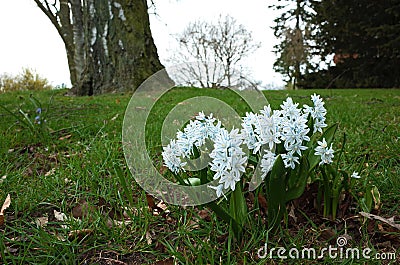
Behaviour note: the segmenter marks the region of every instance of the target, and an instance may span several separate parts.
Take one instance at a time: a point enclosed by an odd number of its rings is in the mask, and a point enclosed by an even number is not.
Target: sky
[[[250,1],[236,0],[156,0],[156,15],[150,15],[151,29],[161,62],[168,66],[168,59],[177,47],[175,36],[184,30],[187,25],[195,20],[214,21],[220,16],[230,15],[252,32],[254,40],[261,43],[261,47],[241,63],[251,72],[254,79],[262,82],[263,85],[274,84],[279,86],[283,85],[282,77],[273,71],[273,63],[276,57],[272,51],[273,45],[277,43],[272,32],[273,20],[277,15],[274,10],[268,8],[272,0],[254,0]],[[33,0],[0,0],[0,73],[17,74],[25,67],[33,68],[42,76],[47,78],[53,85],[70,84],[67,59],[64,45],[54,26],[35,4]]]

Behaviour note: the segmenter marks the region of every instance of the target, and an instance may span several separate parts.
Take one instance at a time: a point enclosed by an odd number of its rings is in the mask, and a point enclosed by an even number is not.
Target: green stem
[[[231,227],[235,237],[239,238],[240,232],[240,228],[238,224],[231,215],[214,201],[209,203],[208,202],[207,206],[216,213],[218,217],[219,217],[223,220],[228,224],[231,224]]]
[[[331,188],[329,184],[329,180],[324,168],[321,170],[323,177],[324,195],[324,209],[323,216],[326,217],[329,215],[331,206],[331,200],[330,202],[331,196]]]

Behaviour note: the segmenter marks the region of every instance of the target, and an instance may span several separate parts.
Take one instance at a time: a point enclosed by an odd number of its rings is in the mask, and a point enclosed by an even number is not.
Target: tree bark
[[[157,50],[151,35],[147,4],[146,0],[62,0],[56,1],[34,0],[57,29],[65,45],[69,66],[71,82],[73,87],[72,91],[77,95],[89,95],[115,91],[131,91],[135,89],[149,76],[163,68],[158,58]]]

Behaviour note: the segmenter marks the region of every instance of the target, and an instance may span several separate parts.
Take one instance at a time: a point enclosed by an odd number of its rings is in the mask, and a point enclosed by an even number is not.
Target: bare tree
[[[99,1],[91,0],[34,0],[38,6],[50,20],[57,30],[63,41],[66,49],[70,73],[70,77],[74,92],[79,95],[97,94],[113,90],[131,90],[136,88],[150,75],[163,68],[159,60],[156,48],[150,31],[147,0],[103,0]]]
[[[222,87],[226,86],[231,87],[253,87],[257,84],[252,81],[249,84],[250,78],[246,72],[240,70],[241,68],[239,62],[258,48],[260,44],[253,41],[252,34],[242,25],[237,23],[235,19],[229,16],[224,17],[220,17],[216,23],[211,23],[203,21],[197,21],[190,23],[182,33],[177,36],[179,44],[179,50],[171,57],[171,62],[184,64],[179,78],[174,78],[189,85],[198,85],[202,87]]]

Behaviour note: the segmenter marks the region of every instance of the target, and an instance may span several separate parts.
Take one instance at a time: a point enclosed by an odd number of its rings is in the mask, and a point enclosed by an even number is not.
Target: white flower
[[[322,141],[317,141],[318,145],[315,149],[315,155],[319,155],[321,158],[320,165],[325,164],[329,164],[333,162],[332,160],[334,156],[334,151],[331,144],[330,148],[328,148],[328,145],[324,137]]]
[[[325,121],[326,111],[322,98],[314,93],[311,97],[314,107],[304,105],[302,109],[289,97],[282,104],[280,110],[271,110],[270,105],[264,107],[259,114],[248,113],[243,117],[240,132],[237,128],[229,131],[221,127],[221,122],[214,118],[212,114],[208,116],[201,112],[181,131],[176,134],[176,141],[172,140],[168,146],[164,147],[162,154],[165,165],[176,174],[185,166],[181,159],[186,159],[193,155],[193,147],[198,148],[204,145],[208,139],[214,143],[210,155],[211,161],[209,165],[214,174],[213,179],[218,181],[218,186],[208,186],[215,190],[218,197],[224,195],[223,190],[235,190],[236,183],[240,181],[241,175],[245,170],[247,157],[242,148],[243,143],[255,154],[262,155],[260,164],[263,180],[271,170],[276,160],[276,145],[282,143],[287,153],[281,154],[285,167],[294,169],[300,162],[303,151],[308,149],[306,142],[310,142],[310,129],[307,122],[312,119],[314,127],[313,132],[323,132],[323,128],[327,127]],[[332,163],[334,152],[332,145],[328,146],[327,141],[323,138],[315,149],[315,154],[321,157],[320,165]],[[354,172],[352,178],[359,178],[358,173]]]
[[[318,150],[323,150],[327,148],[327,143],[324,137],[322,141],[317,141],[318,145],[317,149],[316,147],[316,152],[318,148]]]
[[[315,119],[314,122],[314,129],[313,133],[317,132],[318,131],[322,133],[323,132],[322,129],[328,126],[327,125],[325,122],[325,118],[322,119]]]
[[[263,115],[258,115],[258,123],[254,126],[256,126],[257,139],[259,140],[259,145],[268,145],[269,149],[272,150],[274,149],[275,145],[281,142],[279,138],[280,134],[276,128],[277,126],[274,116],[270,116],[270,110],[267,109],[269,108],[264,108],[264,111],[262,111]]]
[[[285,100],[281,106],[283,113],[282,111],[283,116],[286,116],[291,119],[300,115],[300,110],[296,107],[298,107],[298,103],[295,103],[294,105],[292,98],[288,97],[286,101]]]
[[[274,164],[276,159],[276,155],[272,152],[268,150],[265,150],[265,154],[263,156],[261,160],[261,170],[263,173],[261,176],[261,177],[264,181],[266,175],[272,170]]]
[[[224,189],[228,189],[229,187],[233,192],[235,189],[236,184],[239,180],[240,182],[240,174],[239,176],[233,171],[226,171],[224,175],[223,175],[219,181],[219,183],[223,184],[224,185]]]
[[[291,151],[291,146],[296,144],[300,144],[301,145],[303,141],[310,141],[310,139],[308,135],[309,129],[307,125],[307,121],[306,116],[305,114],[294,117],[293,117],[292,121],[285,118],[282,119],[281,127],[282,125],[281,132],[281,138],[284,142],[285,149],[288,151]]]
[[[164,148],[162,154],[165,166],[167,166],[170,170],[176,174],[177,173],[186,165],[186,162],[182,162],[180,157],[182,156],[182,152],[174,139]]]
[[[254,127],[253,127],[256,121],[257,117],[257,115],[253,113],[246,113],[246,115],[243,119],[241,132],[242,136],[244,142],[250,150],[255,150],[257,141],[255,132],[254,131]],[[255,154],[258,151],[254,151]]]
[[[208,187],[213,189],[217,191],[216,192],[218,198],[221,197],[222,194],[225,198],[226,199],[227,199],[224,193],[223,192],[224,185],[223,184],[219,184],[221,185],[215,186],[208,185]]]
[[[219,120],[215,125],[216,120],[211,113],[209,117],[205,116],[203,112],[200,112],[196,117],[196,119],[189,122],[186,127],[182,131],[178,131],[176,135],[176,139],[171,140],[170,144],[163,148],[162,156],[163,156],[164,163],[169,169],[175,173],[178,173],[186,164],[186,162],[182,162],[181,158],[189,158],[193,153],[193,146],[199,147],[204,145],[206,139],[209,138],[213,140],[216,134],[219,132],[221,124]]]
[[[261,112],[260,113],[267,117],[271,117],[271,113],[272,113],[270,105],[264,106],[264,109],[259,111]]]
[[[295,143],[289,146],[288,145],[287,151],[294,153],[297,153],[300,157],[301,155],[301,151],[303,151],[307,149],[309,147],[305,146],[304,146],[300,143],[302,142],[295,142]]]
[[[279,135],[280,135],[277,129],[277,124],[275,121],[276,118],[273,114],[271,117],[271,109],[269,105],[259,112],[263,113],[261,114],[246,113],[246,117],[243,118],[242,128],[241,133],[244,141],[250,150],[253,150],[253,154],[255,154],[262,150],[260,150],[263,145],[267,145],[271,151],[273,150],[276,144],[280,143]]]
[[[310,97],[314,104],[314,107],[309,107],[308,105],[304,105],[303,108],[304,113],[310,114],[314,121],[314,129],[313,133],[314,133],[318,131],[322,133],[322,129],[328,126],[325,123],[325,117],[327,112],[324,106],[324,102],[322,100],[319,95],[314,94]]]
[[[293,170],[295,167],[295,163],[299,164],[299,157],[293,156],[293,153],[291,152],[286,153],[288,154],[281,154],[281,156],[283,160],[284,164],[286,168],[291,167]]]
[[[351,176],[351,178],[360,179],[361,177],[358,172],[354,171]]]
[[[225,129],[221,128],[215,138],[213,151],[209,154],[212,159],[210,165],[210,169],[215,172],[214,179],[219,179],[219,183],[224,185],[224,189],[228,189],[235,190],[235,186],[238,181],[240,181],[241,174],[245,171],[245,166],[247,159],[241,147],[242,142],[243,144],[242,134],[239,134],[239,129],[234,129],[229,132]]]
[[[203,111],[201,111],[201,113],[200,111],[196,117],[195,116],[196,120],[202,121],[205,121],[206,119],[206,117]],[[211,119],[212,117],[212,112],[210,115]]]

